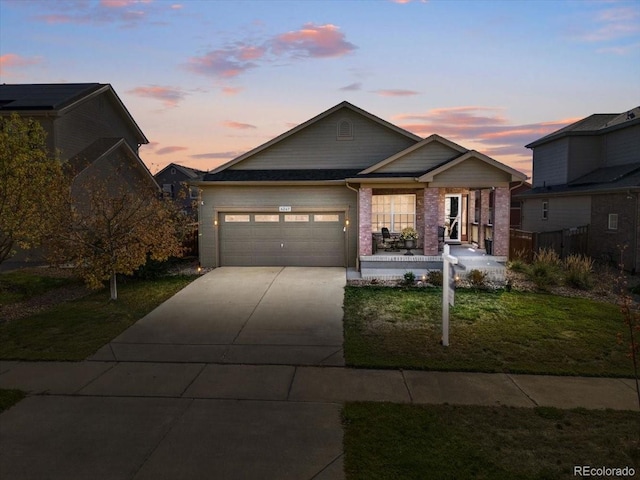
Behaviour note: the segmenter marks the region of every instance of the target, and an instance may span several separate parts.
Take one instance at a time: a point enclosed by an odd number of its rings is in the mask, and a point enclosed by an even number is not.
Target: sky
[[[381,118],[423,137],[436,133],[469,149],[474,149],[530,175],[532,153],[523,146],[566,125],[594,113],[621,113],[640,105],[640,1],[581,1],[327,0],[321,1],[123,0],[0,0],[0,83],[71,83],[94,82],[111,84],[151,143],[140,148],[140,155],[153,174],[171,162],[207,171],[281,134],[345,100]]]

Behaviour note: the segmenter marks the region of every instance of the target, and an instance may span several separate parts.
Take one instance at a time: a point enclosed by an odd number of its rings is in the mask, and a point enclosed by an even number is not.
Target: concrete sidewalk
[[[19,479],[211,479],[287,479],[344,480],[341,408],[345,401],[378,401],[421,404],[452,404],[530,407],[536,406],[638,409],[633,380],[623,379],[354,369],[335,367],[84,361],[80,362],[0,362],[0,388],[21,388],[31,395],[0,416],[0,472],[8,478]]]

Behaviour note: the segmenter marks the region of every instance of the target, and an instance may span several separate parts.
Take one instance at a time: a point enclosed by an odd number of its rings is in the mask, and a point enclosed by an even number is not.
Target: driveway
[[[161,305],[96,353],[90,360],[256,364],[317,365],[344,366],[343,351],[342,305],[346,278],[344,268],[266,267],[222,267],[207,273]]]

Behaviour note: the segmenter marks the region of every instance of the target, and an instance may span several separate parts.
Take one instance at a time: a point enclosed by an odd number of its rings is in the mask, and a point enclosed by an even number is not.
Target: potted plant
[[[407,250],[407,253],[404,255],[413,255],[410,250],[416,247],[416,241],[418,238],[418,232],[412,227],[405,227],[402,231],[400,237],[404,242],[404,246]]]

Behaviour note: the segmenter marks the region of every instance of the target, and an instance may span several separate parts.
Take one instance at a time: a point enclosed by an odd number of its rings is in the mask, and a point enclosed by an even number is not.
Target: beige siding
[[[602,148],[601,137],[597,136],[581,136],[570,138],[570,156],[568,166],[568,177],[567,181],[570,182],[602,166]]]
[[[523,202],[522,213],[522,230],[539,232],[544,231],[551,231],[580,226],[589,224],[591,216],[591,196],[569,196],[567,197],[556,197],[528,199]],[[549,201],[547,221],[542,219],[542,201]]]
[[[471,158],[454,166],[435,176],[431,186],[462,186],[470,188],[476,188],[498,186],[511,180],[510,174],[501,170],[479,159]]]
[[[534,148],[533,155],[533,188],[539,187],[563,184],[567,182],[567,162],[569,143],[569,138],[563,138]]]
[[[357,198],[356,193],[342,186],[203,186],[201,197],[202,203],[199,208],[200,236],[200,259],[203,266],[216,266],[217,257],[216,244],[216,227],[214,223],[214,214],[216,210],[224,211],[226,207],[248,211],[259,210],[278,212],[278,206],[291,206],[293,211],[313,211],[314,209],[336,207],[343,211],[346,209],[349,217],[347,254],[349,266],[355,266],[358,236],[357,213]]]
[[[640,124],[636,126],[622,130],[615,131],[607,134],[604,140],[604,144],[606,159],[606,166],[611,166],[631,163],[640,162]]]
[[[444,162],[460,155],[460,153],[443,144],[436,142],[432,142],[392,162],[377,170],[376,173],[397,172],[423,172]]]
[[[105,92],[80,104],[55,120],[55,138],[57,147],[60,151],[60,157],[64,160],[71,158],[98,139],[107,137],[124,138],[135,152],[139,151],[135,134],[128,126]]]
[[[229,168],[234,169],[307,169],[320,168],[335,169],[366,168],[416,143],[415,141],[345,108],[336,112],[240,163]],[[343,120],[351,121],[353,128],[353,140],[337,140],[337,124]]]

